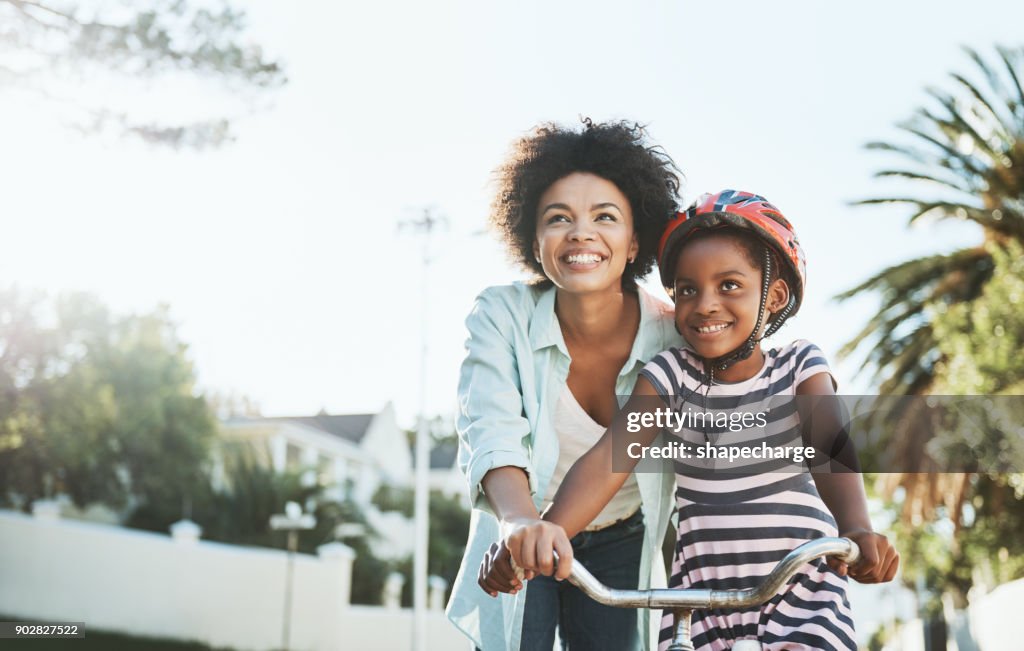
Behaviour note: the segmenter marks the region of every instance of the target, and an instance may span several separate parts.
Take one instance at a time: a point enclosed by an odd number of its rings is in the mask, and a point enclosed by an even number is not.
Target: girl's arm
[[[637,461],[622,452],[633,442],[647,447],[660,432],[660,428],[653,426],[644,427],[641,422],[630,422],[629,414],[649,412],[653,406],[664,406],[663,402],[649,381],[640,376],[628,402],[615,416],[610,427],[594,446],[574,463],[559,487],[552,504],[541,520],[523,523],[504,539],[514,561],[523,568],[549,575],[554,571],[552,550],[558,551],[559,557],[556,579],[568,578],[571,569],[572,549],[569,539],[585,528],[611,500],[628,478]],[[618,455],[616,466],[620,471],[613,471],[613,456]]]
[[[825,399],[812,406],[813,412],[810,418],[803,414],[804,423],[812,423],[813,432],[805,432],[805,437],[829,459],[839,459],[838,467],[821,471],[811,471],[818,491],[823,501],[836,520],[840,535],[852,539],[861,549],[862,559],[852,567],[834,558],[829,559],[829,565],[843,576],[847,574],[862,584],[892,581],[899,566],[899,554],[885,536],[872,530],[862,478],[856,464],[856,454],[852,442],[843,431],[843,422],[838,410],[831,376],[823,371],[808,378],[797,387],[797,395],[812,396],[823,396]],[[832,444],[837,436],[842,436],[838,451]]]

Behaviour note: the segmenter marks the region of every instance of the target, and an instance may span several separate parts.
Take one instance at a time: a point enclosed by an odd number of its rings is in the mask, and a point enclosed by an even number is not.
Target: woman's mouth
[[[572,269],[579,269],[583,270],[593,268],[603,262],[606,258],[598,253],[586,252],[572,253],[564,256],[560,259]]]

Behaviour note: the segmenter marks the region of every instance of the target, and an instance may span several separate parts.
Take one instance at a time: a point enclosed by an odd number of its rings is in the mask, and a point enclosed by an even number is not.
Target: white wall
[[[165,535],[128,530],[112,526],[29,516],[0,510],[0,613],[25,619],[83,621],[87,629],[115,631],[133,635],[201,641],[210,645],[262,651],[281,647],[287,555],[283,552],[204,542],[182,542]],[[352,550],[339,544],[324,546],[321,557],[299,554],[295,558],[291,648],[297,650],[401,651],[410,648],[411,612],[378,608],[349,607]],[[431,613],[431,649],[466,648],[459,636],[440,613]]]
[[[40,519],[18,513],[0,512],[0,613],[28,618],[84,621],[88,627],[147,636],[200,640],[212,645],[229,645],[253,650],[280,647],[287,557],[286,553],[205,542],[187,543],[174,541],[170,537],[97,524]],[[349,595],[352,551],[333,545],[324,559],[302,554],[295,557],[292,638],[295,648],[338,649],[339,629],[323,624],[336,620]]]
[[[946,612],[948,627],[948,650],[953,651],[1006,651],[1024,648],[1021,642],[1021,634],[1016,624],[1024,599],[1024,579],[1020,579],[999,586],[986,595],[971,599],[969,607],[964,611]],[[925,651],[924,623],[918,618],[903,623],[894,640],[885,646],[885,651]]]
[[[1024,579],[1020,579],[999,586],[987,595],[972,600],[968,610],[971,632],[980,651],[996,651],[1022,648],[1022,635],[1019,625],[1021,607],[1024,602]]]

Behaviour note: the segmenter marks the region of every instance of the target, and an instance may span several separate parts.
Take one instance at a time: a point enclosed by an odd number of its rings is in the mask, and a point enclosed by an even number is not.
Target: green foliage
[[[398,512],[408,518],[414,517],[415,499],[414,492],[410,489],[391,486],[382,484],[376,492],[371,501],[378,509],[385,512],[389,511]]]
[[[15,290],[3,290],[0,299],[0,504],[26,508],[33,500],[65,493],[80,507],[96,501],[115,506],[165,501],[171,496],[180,504],[203,475],[215,424],[201,396],[195,395],[193,370],[165,308],[143,316],[115,317],[93,297],[79,294],[65,296],[50,304],[39,295],[23,295]]]
[[[1024,247],[1021,242],[1009,241],[1003,246],[993,243],[985,247],[993,262],[994,270],[981,295],[969,304],[935,307],[935,332],[944,360],[938,368],[937,392],[956,395],[967,394],[993,394],[1002,393],[1019,394],[1024,387],[1024,364],[1019,353],[1024,347],[1024,313],[1020,310],[1024,302]]]
[[[929,89],[930,103],[901,125],[905,143],[869,143],[868,148],[891,154],[901,162],[878,172],[877,177],[900,180],[911,191],[861,201],[866,205],[891,203],[908,207],[910,223],[926,219],[968,221],[979,225],[983,233],[982,241],[947,255],[928,256],[891,266],[837,297],[843,299],[866,293],[879,293],[880,307],[842,352],[845,357],[864,350],[863,369],[870,371],[882,395],[978,395],[1019,394],[1024,387],[1024,359],[1020,355],[1024,324],[1019,308],[1024,294],[1024,93],[1024,49],[996,47],[995,55],[987,58],[968,48],[973,74],[951,73],[950,89]],[[912,473],[880,477],[884,496],[897,498],[895,531],[903,559],[903,578],[912,585],[922,584],[936,595],[928,608],[939,611],[938,593],[948,592],[962,605],[968,588],[979,578],[991,584],[1021,576],[1024,541],[1024,477],[1004,471],[1023,468],[1024,446],[1016,433],[1024,417],[1013,400],[965,399],[962,409],[950,409],[938,427],[919,427],[922,437],[878,441],[879,447],[900,447],[907,458],[920,459],[937,450],[977,462],[977,472],[956,474]]]
[[[316,517],[315,529],[299,532],[297,551],[315,555],[319,546],[336,540],[335,531],[339,524],[361,524],[366,528],[362,535],[346,538],[341,541],[357,552],[352,571],[351,601],[356,604],[379,605],[384,581],[389,573],[399,568],[402,564],[378,558],[374,553],[374,542],[377,535],[358,506],[350,501],[338,502],[323,498],[321,486],[302,486],[301,472],[277,473],[259,458],[249,443],[222,443],[220,455],[223,460],[224,485],[214,488],[206,477],[195,484],[188,516],[203,528],[203,539],[231,544],[287,549],[287,533],[270,530],[270,516],[284,512],[287,502],[297,502]],[[126,524],[131,527],[163,532],[182,516],[178,501],[170,498],[137,509]]]
[[[988,62],[973,50],[966,50],[982,82],[958,73],[951,74],[953,91],[929,90],[934,107],[920,109],[899,127],[908,138],[908,144],[873,142],[868,148],[893,154],[901,160],[904,166],[882,169],[875,176],[900,179],[919,192],[868,199],[858,203],[866,205],[892,203],[909,206],[911,223],[926,217],[975,222],[985,231],[987,241],[1024,241],[1024,95],[1019,81],[1024,71],[1024,49],[997,48],[995,61]],[[881,292],[882,304],[858,335],[842,350],[845,357],[866,346],[864,367],[872,370],[883,394],[915,395],[928,392],[943,359],[934,325],[934,315],[949,306],[968,303],[978,297],[991,276],[993,265],[989,248],[974,246],[943,256],[931,256],[895,265],[837,297],[843,299],[869,292]]]
[[[470,513],[459,498],[447,496],[434,490],[429,498],[428,549],[428,574],[444,578],[448,583],[450,593],[460,566],[468,535]],[[381,486],[374,498],[374,504],[383,511],[396,511],[411,518],[414,510],[414,495],[412,490]],[[387,570],[401,572],[407,578],[403,588],[403,604],[411,606],[412,594],[412,559],[404,559]]]
[[[454,580],[458,572],[468,537],[470,513],[465,507],[461,499],[456,497],[449,497],[439,493],[432,493],[430,497],[430,508],[428,555],[428,573],[442,577],[448,582],[449,594],[454,584]]]

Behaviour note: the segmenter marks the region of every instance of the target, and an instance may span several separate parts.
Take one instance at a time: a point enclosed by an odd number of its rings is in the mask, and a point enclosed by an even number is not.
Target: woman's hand
[[[492,597],[497,597],[498,592],[516,594],[522,587],[522,582],[517,575],[510,562],[511,556],[503,540],[492,544],[482,560],[478,576],[478,585]]]
[[[570,575],[573,556],[572,547],[564,529],[559,525],[537,518],[517,518],[502,522],[503,539],[515,564],[525,571],[525,579],[530,580],[537,573],[549,576],[553,574],[557,580],[563,580]],[[557,552],[559,559],[556,573],[553,552]]]
[[[838,573],[842,576],[849,576],[859,582],[867,584],[887,582],[893,579],[898,569],[900,558],[899,554],[884,535],[865,529],[855,529],[841,534],[841,535],[854,541],[859,546],[861,555],[859,560],[852,566],[834,557],[830,557],[827,562]]]

